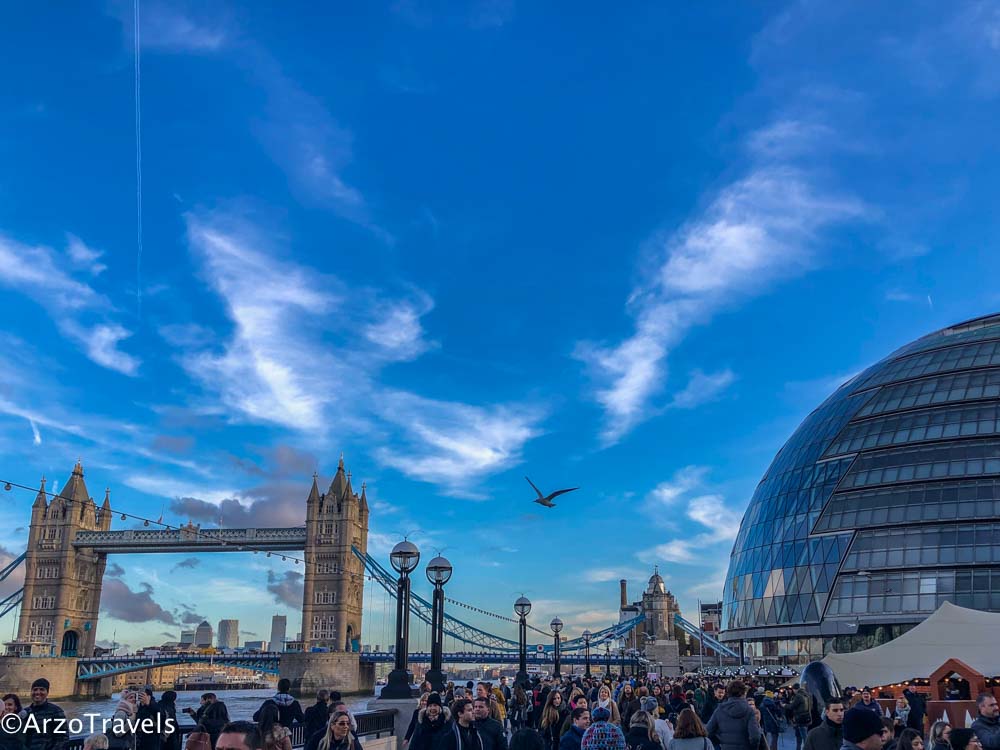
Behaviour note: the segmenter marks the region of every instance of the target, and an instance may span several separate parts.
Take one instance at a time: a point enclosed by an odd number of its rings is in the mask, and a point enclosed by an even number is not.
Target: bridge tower
[[[110,529],[111,517],[109,492],[100,509],[89,495],[84,480],[83,466],[77,461],[69,480],[58,495],[48,503],[44,477],[32,508],[25,567],[24,595],[20,614],[17,640],[8,645],[8,653],[37,654],[42,651],[59,656],[92,656],[94,651],[102,582],[107,556],[72,546],[77,530],[104,531]]]
[[[363,563],[352,553],[352,546],[366,554],[369,522],[369,511],[364,484],[359,495],[353,491],[350,472],[346,472],[342,455],[336,473],[327,492],[320,494],[315,474],[307,503],[306,521],[305,568],[302,614],[302,634],[304,651],[314,647],[326,647],[336,651],[360,651],[362,620],[364,576]]]

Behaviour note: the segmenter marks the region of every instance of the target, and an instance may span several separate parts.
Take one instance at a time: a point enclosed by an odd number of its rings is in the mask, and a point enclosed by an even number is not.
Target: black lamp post
[[[584,678],[591,678],[590,661],[590,645],[591,633],[588,629],[583,632],[582,636],[584,640],[585,650],[585,669]]]
[[[400,575],[397,586],[397,604],[395,664],[379,697],[387,699],[407,699],[412,697],[411,684],[413,675],[407,670],[408,654],[410,582],[409,575],[417,567],[420,557],[419,549],[411,542],[405,540],[395,545],[390,554],[390,561],[392,566]]]
[[[625,650],[624,641],[622,641],[622,645],[620,645],[618,649],[619,653],[619,675],[624,677],[625,673]]]
[[[427,579],[434,585],[432,604],[432,620],[431,669],[425,674],[425,679],[430,682],[433,690],[443,694],[445,688],[445,675],[442,669],[443,653],[443,628],[444,600],[443,587],[449,580],[453,571],[453,567],[447,559],[441,556],[437,556],[428,563],[426,570]]]
[[[563,628],[563,622],[556,616],[550,623],[550,627],[554,634],[554,676],[557,681],[561,678],[560,669],[560,650],[561,644],[560,637],[560,633]]]
[[[605,677],[610,680],[611,670],[611,662],[610,645],[610,641],[606,641],[605,645],[606,653],[606,670]]]
[[[526,597],[522,596],[515,601],[514,610],[519,617],[519,670],[515,678],[515,684],[527,689],[530,683],[526,668],[527,629],[526,622],[526,617],[531,609],[531,603]]]

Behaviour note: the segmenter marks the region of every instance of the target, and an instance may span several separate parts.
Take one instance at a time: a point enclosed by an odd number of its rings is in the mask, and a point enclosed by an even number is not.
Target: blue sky
[[[133,4],[20,7],[5,16],[0,42],[6,53],[0,97],[0,283],[5,299],[0,377],[0,470],[3,478],[34,486],[43,474],[61,487],[79,456],[93,496],[109,485],[114,507],[176,522],[289,525],[301,520],[313,470],[329,482],[340,452],[373,501],[371,549],[382,556],[405,531],[428,553],[441,547],[456,565],[451,596],[505,614],[521,591],[535,601],[538,623],[559,615],[575,633],[613,619],[620,575],[639,587],[656,563],[692,619],[697,598],[719,598],[731,542],[755,484],[796,423],[842,380],[923,332],[1000,308],[996,285],[1000,12],[996,3],[820,3],[639,3],[626,9],[505,2],[435,3],[416,0],[319,8],[314,5],[143,2],[141,6],[142,253],[137,240]],[[266,639],[272,612],[286,612],[296,630],[299,574],[281,561],[218,555],[121,557],[118,581],[105,589],[100,638],[154,644],[177,632],[184,616],[239,617],[243,629]],[[0,543],[10,555],[23,549],[32,494],[7,493]],[[525,473],[545,488],[581,486],[550,511],[533,504]],[[372,643],[384,639],[382,594],[370,596]]]

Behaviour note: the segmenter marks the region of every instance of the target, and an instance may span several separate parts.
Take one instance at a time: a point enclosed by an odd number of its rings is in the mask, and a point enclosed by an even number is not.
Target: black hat
[[[845,713],[843,721],[843,736],[846,741],[857,744],[874,735],[880,735],[883,728],[881,717],[868,709],[856,706],[850,709]]]
[[[31,684],[31,689],[40,688],[44,688],[47,692],[50,688],[50,684],[48,680],[44,678],[38,678]]]
[[[949,737],[949,743],[954,750],[965,750],[970,740],[975,736],[975,732],[971,729],[966,728],[954,727]]]
[[[432,692],[428,695],[427,702],[428,707],[432,705],[442,706],[442,700],[440,696],[437,692]]]

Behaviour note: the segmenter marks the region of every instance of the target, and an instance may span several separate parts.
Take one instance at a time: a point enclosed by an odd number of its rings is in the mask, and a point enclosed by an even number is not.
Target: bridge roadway
[[[73,540],[74,547],[90,549],[107,554],[120,554],[166,552],[219,552],[256,551],[271,552],[302,551],[306,546],[306,527],[221,529],[215,528],[202,529],[189,526],[178,529],[130,529],[117,531],[78,531]]]
[[[77,679],[81,681],[99,680],[108,676],[166,666],[193,663],[204,663],[223,666],[240,667],[270,674],[278,674],[281,654],[277,653],[240,655],[162,655],[157,657],[131,656],[77,658]],[[443,653],[443,662],[458,664],[518,664],[518,654],[507,652],[469,652]],[[362,652],[358,654],[361,663],[393,663],[395,655],[389,652]],[[529,652],[526,656],[527,665],[554,664],[550,653]],[[586,665],[586,656],[582,654],[567,654],[560,657],[561,665]],[[430,663],[432,655],[428,652],[411,652],[408,659],[409,663]],[[593,651],[589,663],[596,668],[608,662],[606,654]],[[610,658],[612,665],[627,666],[634,662],[630,658],[612,654]]]

